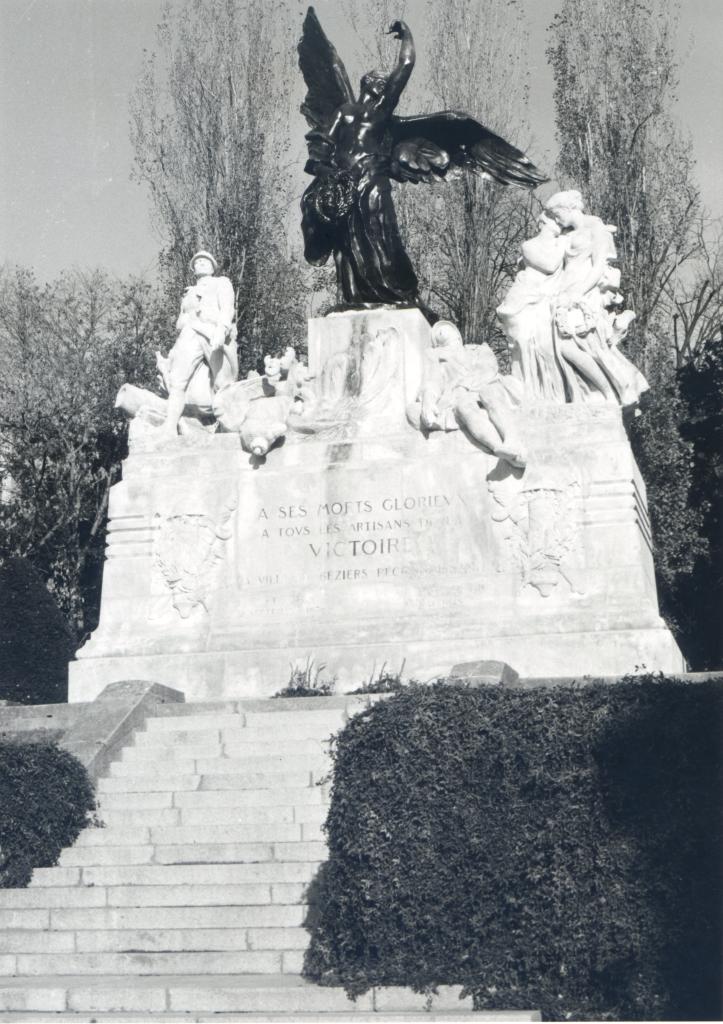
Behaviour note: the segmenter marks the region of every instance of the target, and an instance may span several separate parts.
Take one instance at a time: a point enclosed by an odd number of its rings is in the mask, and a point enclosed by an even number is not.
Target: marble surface
[[[70,700],[90,700],[108,683],[118,679],[149,679],[182,689],[189,700],[272,695],[288,681],[291,663],[324,662],[341,692],[358,686],[383,664],[423,680],[447,673],[454,664],[481,659],[507,661],[522,675],[616,675],[638,669],[682,671],[683,659],[658,612],[645,493],[616,404],[525,403],[519,411],[519,430],[527,456],[524,469],[493,455],[459,431],[422,434],[407,422],[406,409],[419,393],[431,331],[417,309],[333,314],[309,323],[309,371],[318,382],[316,414],[260,460],[243,450],[238,434],[179,435],[161,450],[133,435],[121,482],[112,489],[100,626],[70,667]]]

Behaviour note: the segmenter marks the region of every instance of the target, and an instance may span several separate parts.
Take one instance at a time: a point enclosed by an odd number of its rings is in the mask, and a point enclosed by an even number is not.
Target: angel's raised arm
[[[401,41],[397,62],[388,79],[381,98],[380,104],[389,114],[394,110],[411,75],[415,62],[415,48],[411,31],[404,21],[395,21],[388,32]]]

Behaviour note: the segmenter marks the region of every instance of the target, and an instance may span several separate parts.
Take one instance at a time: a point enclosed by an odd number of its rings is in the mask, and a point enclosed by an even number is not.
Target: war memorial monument
[[[70,664],[69,704],[4,709],[4,721],[17,730],[52,729],[52,755],[70,758],[86,780],[88,801],[75,833],[0,892],[0,1014],[79,1020],[324,1019],[428,1019],[539,1020],[545,998],[555,1020],[571,1017],[559,988],[584,1000],[590,987],[606,1007],[616,984],[634,1007],[652,933],[678,934],[665,915],[685,909],[700,932],[693,875],[707,847],[683,814],[678,832],[660,829],[680,811],[667,795],[677,756],[645,714],[623,723],[601,702],[587,716],[609,724],[608,783],[629,774],[644,788],[609,788],[611,812],[602,799],[604,756],[554,694],[541,715],[534,694],[450,685],[461,662],[496,662],[524,690],[588,675],[611,682],[583,691],[622,699],[651,683],[618,683],[628,672],[685,670],[682,654],[659,614],[646,497],[624,426],[648,383],[621,350],[635,313],[625,306],[614,232],[573,188],[547,197],[497,315],[509,343],[509,372],[504,372],[485,337],[468,337],[424,303],[397,224],[391,182],[410,187],[474,172],[511,187],[536,188],[547,180],[525,155],[462,112],[400,117],[394,112],[414,66],[413,35],[401,20],[389,29],[401,45],[391,74],[366,73],[356,98],[343,65],[310,7],[299,44],[311,181],[301,200],[305,256],[314,266],[335,260],[339,306],[308,324],[308,345],[280,350],[270,338],[262,370],[239,380],[234,283],[221,272],[223,253],[188,249],[192,282],[181,298],[174,339],[157,356],[158,392],[124,384],[115,404],[129,419],[128,456],[111,492],[99,627]],[[337,691],[324,699],[272,699],[289,678],[290,667],[323,666]],[[382,665],[421,682],[395,697],[356,689]],[[654,926],[630,878],[655,875]],[[577,943],[585,969],[561,985]],[[338,952],[324,917],[341,926]],[[337,756],[348,736],[356,760]],[[637,814],[652,790],[652,813]]]
[[[313,178],[301,201],[306,259],[317,266],[334,257],[342,306],[308,322],[308,366],[291,350],[267,353],[265,372],[238,381],[233,284],[217,272],[217,253],[198,252],[190,262],[196,280],[183,295],[175,343],[158,361],[161,396],[124,385],[116,403],[130,418],[128,459],[111,495],[100,625],[70,669],[70,700],[91,700],[112,681],[138,677],[180,687],[188,700],[268,696],[287,678],[290,664],[323,663],[341,692],[368,676],[372,664],[400,665],[420,680],[446,674],[455,662],[484,658],[508,661],[522,676],[616,675],[637,670],[683,670],[683,659],[658,610],[646,497],[623,424],[647,383],[618,348],[635,314],[624,308],[612,226],[584,208],[579,192],[559,192],[545,201],[537,234],[524,243],[518,273],[497,313],[511,347],[511,372],[503,375],[485,338],[462,338],[458,329],[425,306],[396,221],[390,182],[422,184],[456,173],[480,173],[512,187],[536,188],[546,179],[523,154],[464,114],[448,112],[404,118],[393,113],[414,65],[413,36],[402,21],[391,27],[401,46],[391,75],[366,74],[357,100],[342,63],[310,9],[298,51],[308,90],[302,109],[309,122],[307,171]]]

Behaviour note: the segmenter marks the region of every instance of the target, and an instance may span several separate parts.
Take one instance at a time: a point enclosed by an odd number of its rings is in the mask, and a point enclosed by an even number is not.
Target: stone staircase
[[[60,1013],[89,1021],[124,1015],[179,1020],[291,1015],[293,1019],[344,1014],[396,1017],[425,1010],[425,999],[405,989],[376,989],[351,1003],[341,989],[315,986],[300,977],[309,934],[303,927],[305,890],[326,854],[322,826],[328,806],[329,738],[364,702],[347,698],[166,705],[139,730],[98,784],[99,815],[106,827],[86,829],[54,868],[36,869],[28,889],[0,890],[0,1020],[40,1019]],[[459,989],[440,990],[429,1019],[469,1014],[470,1001],[459,1002]],[[530,1014],[505,1014],[505,1019],[538,1019]]]

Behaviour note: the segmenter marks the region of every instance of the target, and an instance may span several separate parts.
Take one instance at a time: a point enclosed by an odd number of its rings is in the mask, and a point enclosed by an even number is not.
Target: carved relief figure
[[[522,266],[505,300],[496,312],[512,345],[513,374],[522,381],[527,397],[558,402],[610,401],[625,406],[635,403],[647,386],[644,377],[617,349],[635,315],[632,311],[615,312],[623,300],[619,292],[620,270],[610,264],[617,258],[613,237],[615,228],[604,224],[600,218],[585,213],[579,191],[558,192],[546,202],[538,235],[523,244]]]
[[[224,558],[226,545],[232,534],[231,519],[237,503],[235,496],[227,501],[216,519],[204,514],[181,513],[165,517],[156,514],[155,564],[168,589],[172,605],[183,619],[188,619],[196,608],[201,608],[208,613],[209,596],[213,593],[216,568]]]
[[[267,355],[264,360],[265,372],[263,377],[253,371],[247,379],[221,389],[214,398],[213,410],[223,431],[239,433],[244,448],[257,457],[265,456],[272,446],[286,435],[289,425],[303,422],[309,415],[315,400],[309,384],[311,378],[306,367],[297,360],[295,350],[288,346],[282,355]]]
[[[546,179],[521,152],[465,114],[449,111],[407,118],[393,115],[415,64],[415,49],[411,31],[404,21],[394,21],[388,32],[401,42],[397,61],[390,75],[375,70],[362,76],[358,100],[354,95],[345,67],[322,29],[312,8],[308,8],[298,49],[300,65],[308,90],[301,109],[312,129],[307,136],[309,158],[305,170],[315,177],[302,198],[302,223],[306,259],[315,266],[324,264],[333,252],[337,274],[337,283],[345,302],[356,306],[373,303],[418,305],[432,319],[436,319],[419,300],[417,278],[401,239],[392,198],[390,181],[418,183],[442,179],[456,168],[482,172],[502,183],[534,188]]]
[[[348,347],[332,352],[323,358],[315,384],[315,394],[294,406],[288,423],[293,430],[309,435],[321,436],[338,441],[356,436],[372,418],[383,414],[388,407],[400,366],[399,332],[393,327],[377,327],[368,323],[365,317],[358,317],[352,324]],[[297,389],[303,399],[306,386]]]
[[[562,458],[554,465],[533,458],[526,474],[521,475],[505,467],[488,474],[488,489],[495,503],[491,518],[502,537],[503,567],[514,567],[519,571],[522,588],[533,588],[543,598],[549,597],[562,582],[566,583],[572,593],[581,594],[584,590],[583,560],[580,548],[581,538],[579,515],[581,483],[575,467]]]
[[[525,448],[518,434],[515,412],[521,401],[522,393],[518,382],[500,374],[496,357],[488,344],[465,344],[457,327],[449,321],[438,321],[431,330],[432,348],[427,352],[424,379],[417,401],[411,404],[407,411],[408,418],[415,427],[423,431],[463,429],[470,438],[504,461],[518,468],[525,467]]]

